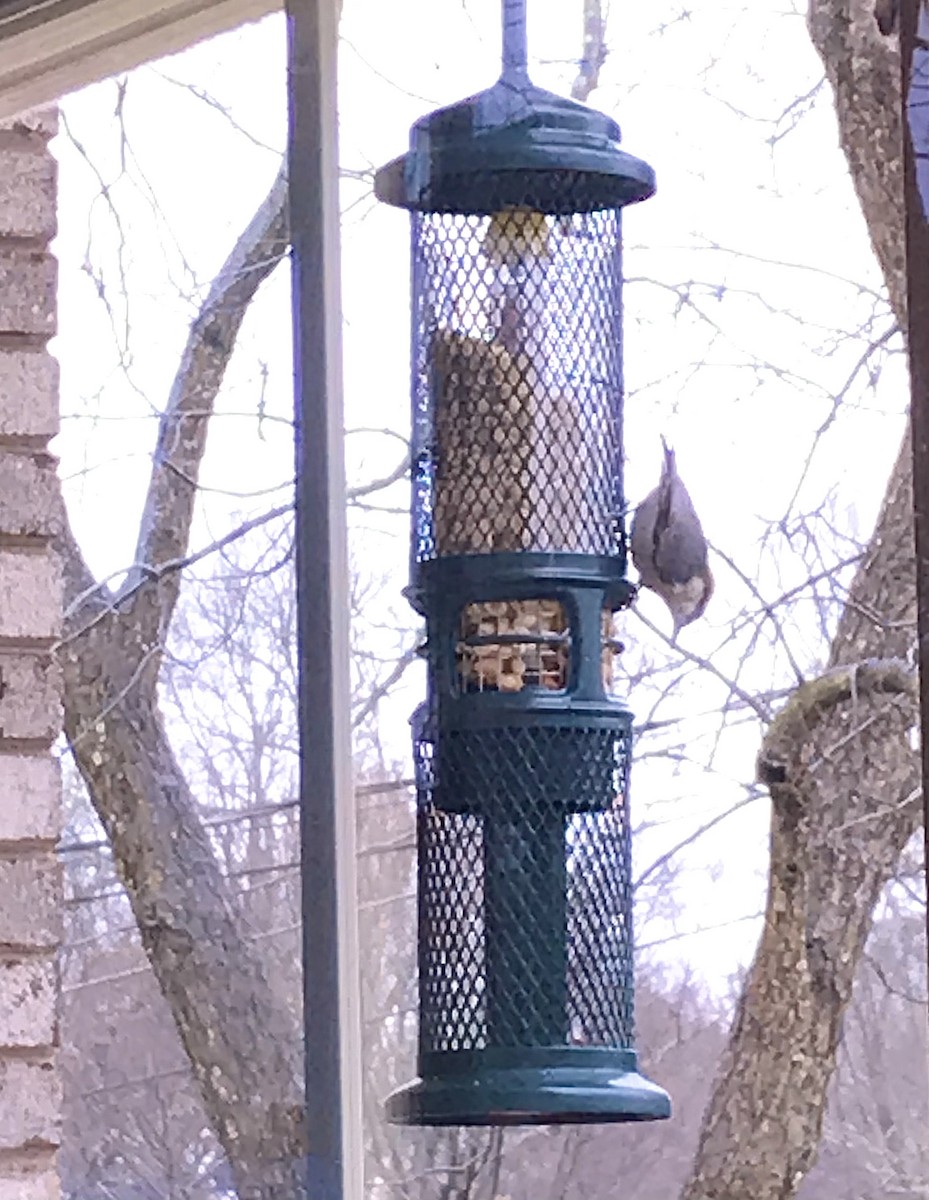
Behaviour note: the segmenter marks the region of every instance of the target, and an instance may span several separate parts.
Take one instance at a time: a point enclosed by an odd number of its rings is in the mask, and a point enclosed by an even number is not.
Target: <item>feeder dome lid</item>
[[[651,166],[620,149],[620,128],[614,120],[582,104],[533,85],[526,74],[505,74],[495,85],[471,97],[422,117],[411,129],[409,152],[378,170],[375,181],[376,197],[389,204],[419,212],[488,215],[507,207],[528,206],[549,214],[562,215],[617,208],[648,198],[655,190],[655,176]]]

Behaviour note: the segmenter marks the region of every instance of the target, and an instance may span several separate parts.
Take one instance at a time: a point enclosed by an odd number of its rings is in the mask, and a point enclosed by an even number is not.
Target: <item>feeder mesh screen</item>
[[[435,757],[433,741],[421,732],[417,740],[419,892],[419,973],[422,1050],[468,1050],[489,1047],[584,1045],[626,1048],[633,1044],[630,845],[627,794],[630,735],[625,727],[584,729],[520,727],[447,731],[441,738],[441,756]]]
[[[621,277],[619,212],[606,211],[557,217],[520,207],[487,217],[421,213],[413,216],[413,264],[414,558],[420,562],[447,555],[526,551],[616,554],[621,503]]]

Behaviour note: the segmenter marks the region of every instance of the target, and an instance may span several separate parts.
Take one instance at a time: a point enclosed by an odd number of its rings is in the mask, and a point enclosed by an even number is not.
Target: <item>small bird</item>
[[[708,563],[708,546],[698,517],[690,497],[677,472],[674,452],[662,437],[664,456],[661,476],[657,487],[642,500],[633,517],[630,534],[632,560],[639,573],[642,585],[657,593],[669,607],[674,623],[674,637],[684,627],[702,615],[713,593],[714,581]]]

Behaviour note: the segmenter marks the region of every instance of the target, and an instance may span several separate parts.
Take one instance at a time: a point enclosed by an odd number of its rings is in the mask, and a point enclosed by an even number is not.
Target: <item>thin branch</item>
[[[670,647],[691,662],[714,676],[728,688],[731,695],[736,697],[763,721],[767,722],[770,718],[770,713],[766,704],[757,697],[753,697],[743,689],[709,660],[683,647],[676,641],[668,637],[652,622],[636,609],[636,616],[644,625],[664,641]]]
[[[357,728],[375,712],[379,704],[402,677],[408,668],[418,657],[418,648],[414,645],[406,650],[396,662],[384,680],[375,686],[370,693],[358,707],[352,712],[352,727]]]
[[[292,511],[294,503],[287,503],[244,522],[220,538],[197,551],[182,557],[163,562],[156,568],[137,563],[131,570],[138,577],[132,587],[120,591],[118,598],[104,612],[99,612],[86,624],[71,631],[57,646],[62,646],[87,632],[107,613],[126,603],[147,583],[155,582],[174,572],[178,572],[223,549],[250,532]],[[124,569],[112,574],[102,581],[88,586],[71,601],[65,611],[66,622],[75,615],[93,595],[104,590],[108,581],[126,573]]]
[[[606,18],[603,8],[602,0],[584,0],[583,17],[583,49],[578,72],[571,89],[572,98],[579,101],[586,102],[599,85],[601,71],[607,59],[606,36]]]
[[[634,889],[639,889],[681,851],[694,843],[706,833],[748,805],[754,803],[759,797],[758,792],[753,792],[703,824],[689,835],[682,839],[652,862],[634,882]]]

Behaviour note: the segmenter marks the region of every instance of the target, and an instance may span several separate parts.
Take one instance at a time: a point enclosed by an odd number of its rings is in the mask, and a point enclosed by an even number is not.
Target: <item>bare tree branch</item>
[[[607,57],[606,38],[606,16],[604,12],[602,0],[584,0],[583,15],[583,48],[578,73],[571,88],[571,97],[576,100],[586,102],[594,90],[599,86],[600,74]]]
[[[269,194],[234,247],[195,320],[160,426],[134,568],[116,597],[93,579],[66,522],[60,540],[68,617],[59,656],[63,668],[66,734],[110,841],[146,951],[170,1008],[214,1126],[236,1174],[241,1200],[263,1200],[277,1194],[300,1195],[299,1171],[303,1155],[301,1045],[295,1018],[276,991],[261,958],[241,932],[229,881],[223,877],[184,777],[171,748],[156,699],[158,668],[185,560],[208,421],[248,305],[261,282],[282,258],[286,247],[285,179],[280,172]]]
[[[244,316],[259,287],[284,257],[287,245],[286,174],[282,166],[268,194],[241,236],[215,279],[193,323],[159,427],[148,490],[135,553],[135,564],[122,589],[124,593],[136,587],[143,573],[186,556],[209,420]],[[174,572],[162,577],[156,602],[135,606],[140,638],[150,644],[162,643],[177,599],[181,578]]]

